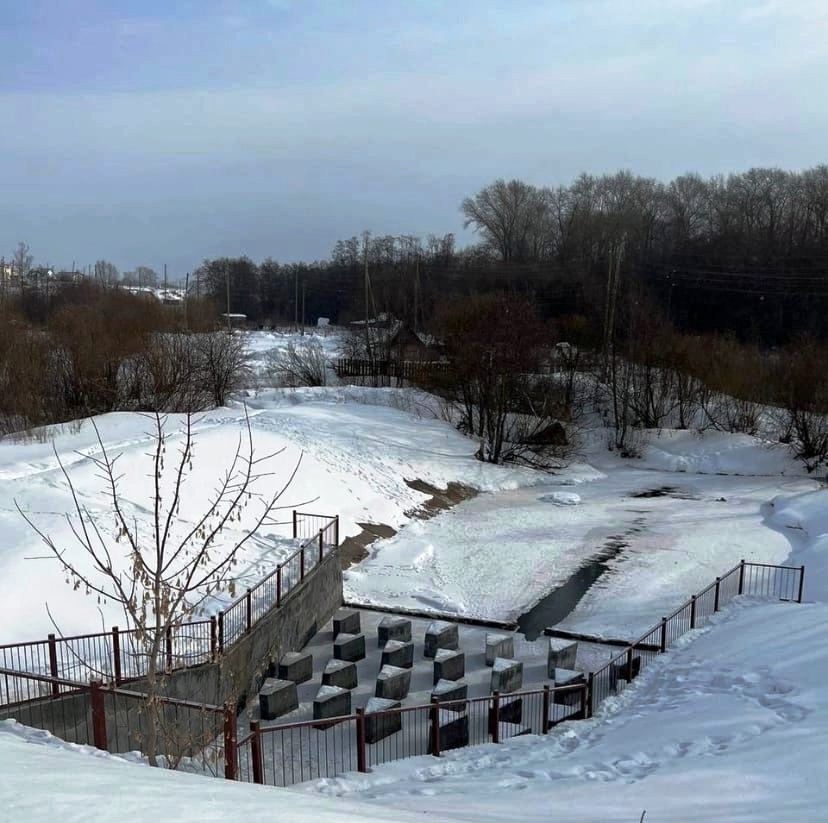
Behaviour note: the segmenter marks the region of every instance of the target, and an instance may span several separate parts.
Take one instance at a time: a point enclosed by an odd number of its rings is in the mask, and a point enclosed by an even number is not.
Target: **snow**
[[[821,640],[828,605],[742,604],[719,616],[710,627],[685,638],[676,650],[655,661],[623,695],[606,702],[595,719],[565,724],[546,738],[526,737],[445,754],[441,759],[423,758],[389,764],[370,773],[308,784],[306,792],[370,800],[380,810],[390,806],[456,820],[481,821],[511,819],[518,803],[521,821],[637,821],[645,808],[648,821],[702,820],[771,822],[821,819],[828,795],[822,773],[828,722],[828,691],[825,687],[828,648]]]
[[[510,623],[584,566],[599,561],[605,568],[561,625],[568,629],[617,637],[638,634],[741,559],[806,566],[805,605],[739,601],[661,656],[622,694],[605,702],[594,719],[563,724],[545,737],[531,737],[404,761],[283,791],[148,769],[135,754],[117,758],[6,722],[0,725],[0,807],[6,820],[158,820],[162,815],[201,820],[265,819],[306,820],[538,820],[630,821],[647,809],[646,821],[770,821],[822,819],[828,799],[822,772],[828,727],[828,646],[822,641],[828,614],[828,490],[802,471],[785,449],[745,435],[667,431],[650,433],[639,460],[627,461],[606,452],[605,431],[588,436],[579,462],[550,477],[522,469],[487,466],[472,459],[477,445],[440,419],[433,398],[411,391],[333,387],[320,389],[262,390],[247,397],[257,449],[266,454],[281,449],[279,473],[304,454],[290,502],[314,501],[309,510],[340,515],[342,536],[358,534],[364,522],[384,523],[401,530],[395,537],[372,545],[367,560],[345,573],[346,596],[355,602],[414,609],[440,618],[461,615]],[[91,631],[117,622],[117,614],[72,592],[14,509],[14,501],[31,510],[69,550],[71,531],[60,515],[69,508],[50,440],[70,465],[84,503],[103,512],[100,487],[79,454],[97,452],[92,426],[87,423],[44,430],[34,441],[0,441],[0,600],[3,604],[4,642],[42,637],[52,628],[43,608],[46,600],[66,633]],[[146,523],[146,419],[128,413],[96,418],[107,447],[122,454],[129,516]],[[206,493],[234,447],[244,412],[239,406],[208,412],[199,422],[193,498]],[[243,557],[240,583],[261,576],[291,548],[287,524],[270,528]],[[405,482],[417,479],[439,487],[462,481],[483,493],[427,521],[413,515],[428,497]],[[250,346],[260,367],[268,350],[288,344],[289,334],[250,335]],[[340,345],[334,333],[319,338],[331,357]],[[196,509],[191,499],[180,514],[185,524]]]
[[[553,493],[542,495],[538,497],[538,501],[553,503],[559,505],[578,505],[581,501],[580,495],[574,493],[564,492],[553,492]]]
[[[386,389],[344,388],[271,390],[247,398],[254,443],[258,455],[281,453],[267,464],[273,474],[258,490],[265,493],[280,489],[301,456],[299,472],[281,501],[283,524],[265,527],[241,556],[236,588],[254,584],[296,547],[289,537],[290,507],[339,516],[341,537],[360,533],[360,522],[384,523],[399,529],[429,496],[410,487],[405,481],[418,479],[442,488],[454,480],[488,491],[512,488],[538,480],[532,471],[483,465],[474,459],[475,444],[422,407],[417,394]],[[41,639],[54,629],[46,611],[46,603],[64,635],[101,631],[123,622],[123,615],[115,605],[84,597],[67,586],[56,562],[15,509],[16,502],[76,560],[82,559],[64,514],[73,506],[52,450],[53,444],[70,471],[82,501],[106,526],[113,521],[101,479],[82,455],[99,453],[91,421],[39,430],[37,439],[0,441],[0,529],[5,537],[0,548],[0,600],[4,605],[3,642]],[[182,530],[200,514],[219,477],[231,461],[239,435],[244,431],[244,410],[238,405],[200,415],[195,428],[196,452],[176,527]],[[150,420],[137,413],[114,413],[94,418],[109,453],[118,455],[127,518],[144,534],[150,534],[148,455]],[[256,509],[252,505],[226,537],[239,536],[251,523]],[[172,414],[167,424],[171,433],[180,428],[182,419]],[[210,603],[214,611],[230,599],[226,593]],[[172,452],[182,440],[176,433],[167,449]]]

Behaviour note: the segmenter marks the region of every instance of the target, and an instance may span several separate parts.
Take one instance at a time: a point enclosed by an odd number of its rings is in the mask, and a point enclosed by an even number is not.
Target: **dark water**
[[[552,591],[530,610],[518,618],[518,629],[530,641],[543,634],[545,628],[557,624],[572,612],[588,589],[608,570],[608,562],[624,548],[624,543],[619,545],[588,562],[577,571],[562,585]]]

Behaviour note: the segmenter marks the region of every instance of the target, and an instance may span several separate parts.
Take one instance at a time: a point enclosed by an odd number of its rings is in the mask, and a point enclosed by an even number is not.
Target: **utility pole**
[[[298,310],[299,312],[298,303],[298,268],[296,268],[294,272],[294,331],[298,331],[299,326],[298,321]]]
[[[227,320],[228,334],[232,334],[232,329],[230,313],[230,290],[229,267],[228,263],[225,263],[226,297],[226,310]]]
[[[183,303],[184,317],[184,327],[185,331],[188,331],[188,308],[189,286],[189,282],[190,274],[188,271],[185,276],[185,286]]]
[[[303,337],[305,333],[305,292],[306,290],[304,281],[303,280],[302,289],[302,324],[301,333]]]
[[[420,274],[419,271],[419,252],[417,252],[415,259],[415,270],[414,293],[414,329],[415,335],[418,331],[419,301]]]

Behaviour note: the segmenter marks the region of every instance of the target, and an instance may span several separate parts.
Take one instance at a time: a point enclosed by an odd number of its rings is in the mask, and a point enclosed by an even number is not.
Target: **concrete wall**
[[[337,549],[331,552],[310,574],[283,599],[281,607],[270,611],[217,662],[177,671],[165,676],[162,691],[168,696],[193,702],[220,705],[227,701],[242,704],[257,693],[262,681],[284,653],[301,650],[341,605],[343,600],[341,563]],[[93,744],[90,701],[87,693],[35,700],[27,704],[0,708],[0,720],[13,717],[23,724],[46,730],[70,742]],[[107,694],[105,689],[105,707],[109,750],[117,753],[139,748],[146,733],[145,710],[140,702],[124,696]],[[199,747],[193,741],[205,744],[221,731],[220,719],[192,709],[170,707],[166,712],[165,726],[176,729],[180,740],[171,740],[171,753],[189,754]],[[145,687],[145,681],[134,681],[124,685],[127,691],[142,692]]]
[[[167,696],[199,702],[220,705],[228,700],[241,704],[258,691],[260,684],[282,655],[290,651],[300,651],[343,603],[341,564],[338,551],[331,551],[300,585],[291,590],[279,609],[274,609],[254,625],[249,633],[236,642],[218,662],[176,671],[166,677],[163,691]],[[140,691],[144,688],[144,681],[128,684],[129,689]]]

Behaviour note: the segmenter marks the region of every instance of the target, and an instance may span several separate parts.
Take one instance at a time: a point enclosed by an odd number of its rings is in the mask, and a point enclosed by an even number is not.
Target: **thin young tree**
[[[268,467],[284,450],[260,456],[255,453],[250,419],[245,411],[244,426],[229,464],[195,517],[182,518],[181,507],[187,480],[194,475],[195,421],[191,413],[183,416],[180,429],[168,426],[168,417],[158,413],[146,416],[152,423],[148,501],[149,523],[140,528],[121,487],[120,454],[111,455],[93,419],[99,454],[80,455],[93,466],[103,486],[104,512],[90,510],[56,448],[54,453],[73,502],[73,511],[65,515],[79,551],[68,551],[16,504],[21,515],[58,560],[69,584],[102,602],[118,604],[136,638],[139,657],[145,661],[147,730],[144,746],[150,765],[158,765],[159,733],[163,723],[161,698],[165,669],[159,664],[166,636],[201,611],[207,599],[222,592],[235,593],[235,571],[240,553],[264,526],[275,523],[276,512],[289,507],[280,503],[300,467],[301,455],[282,481],[277,482]],[[243,511],[252,503],[254,508],[248,529],[240,530]],[[170,460],[171,440],[177,433],[180,438],[177,455]]]

